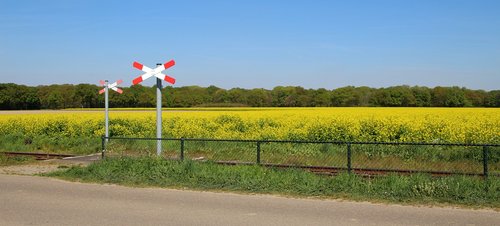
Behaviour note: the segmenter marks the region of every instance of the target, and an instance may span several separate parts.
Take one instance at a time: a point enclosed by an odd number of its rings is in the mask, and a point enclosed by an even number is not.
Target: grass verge
[[[158,158],[136,158],[124,157],[122,158],[110,158],[86,167],[73,167],[66,170],[49,173],[44,175],[66,179],[87,182],[109,183],[133,186],[145,186],[179,188],[186,188],[200,190],[234,191],[256,193],[289,195],[304,197],[319,197],[390,202],[395,203],[428,204],[440,204],[474,207],[483,207],[500,208],[500,178],[491,178],[485,181],[481,178],[458,176],[435,178],[421,174],[406,176],[391,175],[369,179],[354,175],[342,174],[333,177],[316,175],[305,171],[292,169],[288,170],[266,168],[258,166],[225,166],[212,163],[204,163],[189,161],[171,161]]]
[[[33,157],[21,156],[15,156],[11,157],[5,156],[6,155],[0,153],[0,166],[4,166],[17,165],[29,163],[36,161]]]
[[[63,136],[59,137],[53,137],[44,135],[40,135],[36,137],[32,137],[17,133],[5,135],[0,135],[0,151],[23,152],[52,153],[82,154],[89,154],[101,151],[101,139],[98,137],[89,138],[83,137],[67,137]]]

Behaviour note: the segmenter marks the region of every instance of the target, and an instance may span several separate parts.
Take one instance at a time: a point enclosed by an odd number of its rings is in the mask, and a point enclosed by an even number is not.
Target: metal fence
[[[102,156],[129,156],[156,155],[156,140],[162,140],[162,157],[181,160],[188,159],[202,161],[210,161],[222,164],[236,165],[241,164],[259,164],[265,166],[286,168],[290,167],[306,169],[317,173],[332,174],[343,172],[371,175],[383,174],[390,172],[403,174],[418,173],[428,173],[436,175],[500,176],[500,144],[432,143],[416,143],[337,141],[252,140],[216,139],[181,138],[161,138],[102,137]]]

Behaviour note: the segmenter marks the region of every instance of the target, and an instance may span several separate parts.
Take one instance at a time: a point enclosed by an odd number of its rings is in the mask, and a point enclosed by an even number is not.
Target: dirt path
[[[61,167],[65,167],[66,166],[61,166],[57,164],[47,163],[33,163],[35,164],[20,165],[4,166],[0,167],[0,174],[5,174],[26,175],[33,175],[41,173],[51,172],[60,169]]]
[[[0,174],[28,175],[33,175],[41,173],[45,173],[68,168],[72,166],[84,166],[89,164],[100,159],[100,153],[90,155],[61,159],[53,159],[35,162],[27,164],[16,165],[6,166],[0,166]]]

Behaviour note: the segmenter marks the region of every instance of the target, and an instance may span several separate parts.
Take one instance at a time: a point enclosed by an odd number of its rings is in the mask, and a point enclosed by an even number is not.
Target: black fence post
[[[261,163],[261,159],[259,158],[261,158],[260,153],[261,155],[260,151],[261,153],[261,148],[260,146],[261,142],[259,141],[257,141],[257,154],[256,163],[259,164]]]
[[[101,149],[102,147],[101,155],[101,159],[104,159],[105,157],[105,147],[106,149],[105,144],[106,139],[103,135],[101,138]]]
[[[180,160],[183,161],[184,159],[184,144],[185,140],[186,139],[182,138],[180,140]]]
[[[352,170],[352,163],[351,148],[351,143],[347,143],[347,165],[348,173],[350,174]]]
[[[483,146],[483,175],[485,179],[488,177],[488,148],[487,146]]]

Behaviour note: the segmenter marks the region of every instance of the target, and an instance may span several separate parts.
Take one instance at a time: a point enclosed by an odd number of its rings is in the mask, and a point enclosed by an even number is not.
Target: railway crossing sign
[[[175,65],[175,60],[171,60],[163,64],[158,63],[156,68],[152,69],[140,63],[136,62],[133,63],[133,67],[146,73],[136,78],[131,82],[136,85],[149,78],[155,75],[156,79],[156,84],[157,88],[156,95],[157,102],[156,106],[157,114],[156,120],[157,126],[157,155],[160,155],[162,151],[162,140],[161,142],[162,134],[162,91],[162,80],[175,85],[175,79],[161,72]]]
[[[117,87],[115,87],[123,82],[123,80],[119,80],[113,83],[109,84],[107,80],[103,81],[104,80],[100,80],[100,84],[105,87],[99,91],[99,94],[101,94],[105,92],[106,90],[106,88],[111,89],[121,94],[123,93],[123,90]]]
[[[109,89],[111,89],[121,94],[123,93],[123,90],[117,87],[117,86],[123,82],[123,80],[119,80],[111,84],[108,83],[108,80],[100,80],[100,84],[105,87],[99,91],[99,94],[105,93],[105,137],[109,137],[109,108],[108,93]],[[108,140],[107,138],[106,141]]]
[[[161,72],[175,65],[175,60],[171,60],[163,64],[157,64],[157,66],[154,70],[137,62],[133,62],[133,67],[134,67],[146,73],[138,77],[133,80],[133,84],[136,85],[149,78],[153,76],[154,76],[161,80],[164,80],[172,84],[175,84],[175,79],[169,76],[162,73]]]

